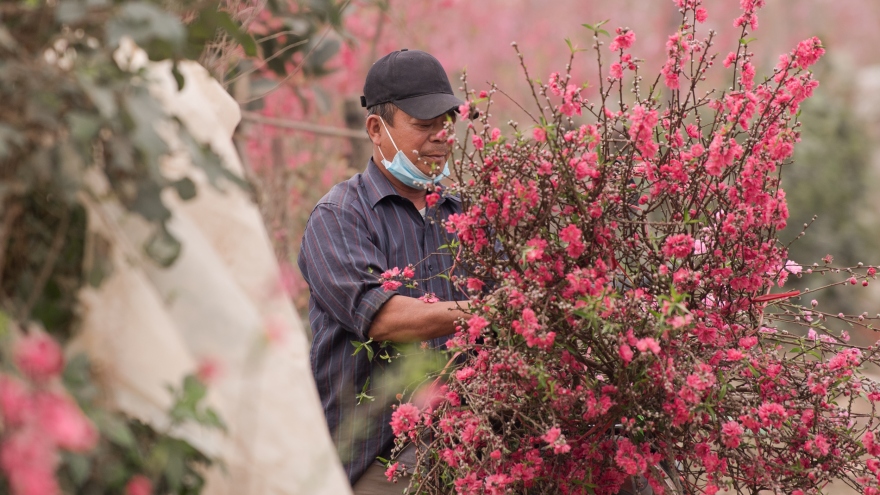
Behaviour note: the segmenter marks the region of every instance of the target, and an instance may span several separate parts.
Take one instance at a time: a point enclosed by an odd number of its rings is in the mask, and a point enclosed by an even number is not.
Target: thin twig
[[[51,275],[54,267],[64,246],[65,239],[70,223],[70,211],[66,208],[62,212],[61,222],[56,231],[51,245],[45,261],[36,279],[32,290],[26,302],[21,308],[19,312],[19,320],[23,321],[29,316],[32,309],[36,303]]]
[[[12,226],[17,218],[22,213],[23,209],[20,203],[13,203],[9,208],[4,216],[2,225],[0,225],[0,286],[2,286],[3,274],[5,263],[6,247]]]
[[[255,112],[242,112],[242,119],[246,121],[278,127],[314,133],[328,136],[368,140],[369,136],[363,131],[358,131],[328,126],[326,126],[291,120],[267,117]]]

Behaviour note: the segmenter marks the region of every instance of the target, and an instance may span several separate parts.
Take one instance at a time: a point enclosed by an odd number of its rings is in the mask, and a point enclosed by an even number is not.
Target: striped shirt
[[[393,443],[393,434],[389,424],[395,396],[403,390],[389,390],[380,386],[382,373],[387,371],[387,362],[376,357],[370,362],[367,351],[355,353],[353,341],[364,342],[369,339],[368,331],[375,316],[385,302],[396,294],[413,297],[432,292],[442,301],[467,299],[465,295],[455,290],[447,278],[436,276],[448,273],[454,263],[449,252],[440,248],[454,238],[442,225],[442,220],[462,209],[457,198],[444,195],[423,217],[411,202],[399,195],[371,159],[365,172],[335,186],[319,202],[311,214],[304,234],[298,265],[310,289],[309,317],[313,334],[310,361],[329,429],[352,485],[356,482],[376,457],[388,451]],[[403,268],[410,264],[415,265],[415,279],[419,281],[419,290],[401,287],[395,291],[385,291],[379,279],[382,273],[394,267]],[[356,396],[363,391],[368,379],[367,394],[375,398],[358,401]],[[428,342],[431,347],[441,347],[448,338],[444,337]]]

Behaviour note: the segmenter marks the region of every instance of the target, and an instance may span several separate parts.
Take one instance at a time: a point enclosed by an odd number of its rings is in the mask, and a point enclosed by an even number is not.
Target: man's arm
[[[380,309],[374,318],[368,332],[368,337],[376,341],[390,341],[400,343],[405,343],[423,341],[451,334],[455,332],[456,323],[458,319],[467,317],[466,313],[459,308],[467,309],[467,302],[448,302],[426,303],[418,299],[395,294]]]

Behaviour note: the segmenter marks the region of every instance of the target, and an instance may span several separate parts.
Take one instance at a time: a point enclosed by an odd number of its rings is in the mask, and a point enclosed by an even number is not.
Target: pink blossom
[[[29,393],[22,382],[14,378],[4,375],[0,375],[0,412],[2,412],[4,424],[10,426],[16,426],[21,424],[32,414],[32,401]]]
[[[544,256],[544,250],[547,246],[547,241],[539,238],[533,238],[526,243],[527,247],[526,256],[526,261],[532,262],[541,260]]]
[[[817,61],[825,52],[821,42],[816,36],[799,43],[794,54],[795,66],[803,69],[807,69]]]
[[[437,192],[432,192],[426,195],[426,205],[430,208],[434,207],[441,197]],[[412,268],[405,268],[403,272],[405,278],[408,269],[410,273],[413,273]],[[412,278],[411,277],[406,278]]]
[[[782,426],[782,422],[786,417],[786,413],[784,407],[780,404],[769,402],[765,402],[758,408],[758,415],[762,422],[764,427],[771,427],[779,428]]]
[[[669,258],[685,258],[693,252],[695,243],[692,237],[687,234],[675,234],[666,238],[663,248],[663,254]]]
[[[405,403],[398,406],[396,410],[392,414],[392,418],[390,422],[394,435],[399,435],[403,433],[408,432],[418,424],[420,412],[418,408],[414,405],[409,403]]]
[[[37,420],[42,430],[60,447],[73,452],[85,452],[92,449],[98,442],[98,431],[91,422],[71,399],[52,393],[44,393],[36,396],[35,405]]]
[[[426,303],[431,304],[439,302],[441,300],[433,293],[427,293],[417,298],[420,300]]]
[[[472,291],[478,292],[482,290],[484,286],[484,282],[482,280],[475,278],[471,277],[467,279],[467,288]]]
[[[533,136],[535,140],[539,142],[543,142],[546,141],[546,136],[547,138],[546,131],[542,128],[534,128],[533,131]]]
[[[388,280],[384,282],[383,281],[382,286],[385,292],[392,291],[396,290],[403,285],[402,282],[393,280]]]
[[[7,477],[13,495],[54,495],[60,493],[55,477],[55,470],[58,464],[59,458],[52,442],[46,435],[35,428],[23,428],[9,435],[0,446],[0,466]]]
[[[222,373],[222,363],[215,358],[211,357],[203,357],[200,361],[196,372],[196,376],[204,385],[214,385]]]
[[[143,475],[134,475],[125,486],[125,495],[152,495],[153,491],[153,485],[149,478]]]
[[[795,261],[787,260],[784,269],[793,274],[800,274],[802,271],[802,266],[794,262]]]
[[[739,340],[739,346],[745,349],[750,349],[755,346],[758,342],[758,338],[755,336],[747,336],[749,337],[744,337]]]
[[[612,78],[619,79],[623,78],[623,71],[622,67],[620,63],[613,63],[609,69],[609,73]]]
[[[737,448],[740,444],[742,435],[744,431],[741,425],[735,421],[728,421],[722,425],[722,438],[723,444],[729,448]]]
[[[478,135],[473,135],[472,137],[472,141],[474,146],[476,150],[482,150],[484,147],[484,143],[482,138]]]
[[[642,353],[646,352],[650,350],[653,354],[658,355],[661,350],[659,343],[655,339],[651,337],[648,337],[637,340],[636,347]]]
[[[622,360],[627,364],[631,362],[633,358],[633,352],[629,345],[625,344],[621,344],[618,348],[618,353]]]
[[[700,7],[695,10],[695,20],[700,23],[704,23],[707,19],[708,18],[708,14],[707,10],[703,7]]]
[[[477,315],[473,315],[468,321],[468,332],[469,336],[473,339],[479,338],[482,334],[482,331],[489,326],[489,322],[481,316]]]
[[[631,47],[635,41],[636,37],[634,32],[630,30],[623,32],[620,30],[617,31],[622,33],[615,37],[613,41],[609,45],[609,49],[612,51],[625,50]]]
[[[412,266],[406,266],[402,271],[402,275],[403,277],[408,279],[412,279],[415,275],[414,268],[413,270]]]
[[[490,135],[491,141],[497,141],[501,136],[501,130],[498,128],[493,128]]]
[[[388,480],[391,481],[393,480],[394,476],[398,469],[399,463],[395,462],[388,467],[385,472],[385,475]]]
[[[560,428],[556,427],[552,427],[540,438],[548,444],[553,444],[560,437],[561,433]]]
[[[14,351],[14,359],[17,366],[27,375],[36,381],[44,381],[59,375],[63,368],[64,362],[62,351],[57,342],[46,333],[37,331],[29,334],[22,338],[16,343]]]

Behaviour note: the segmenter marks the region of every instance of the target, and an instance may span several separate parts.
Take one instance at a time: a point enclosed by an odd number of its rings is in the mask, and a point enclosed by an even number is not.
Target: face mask
[[[397,152],[392,161],[388,162],[380,148],[379,151],[382,158],[382,163],[390,173],[404,184],[415,189],[425,189],[429,183],[437,184],[445,177],[449,177],[449,173],[448,159],[445,165],[443,171],[437,176],[433,178],[425,174],[415,166],[407,156],[399,149],[391,136],[383,119],[380,116],[380,120]]]

